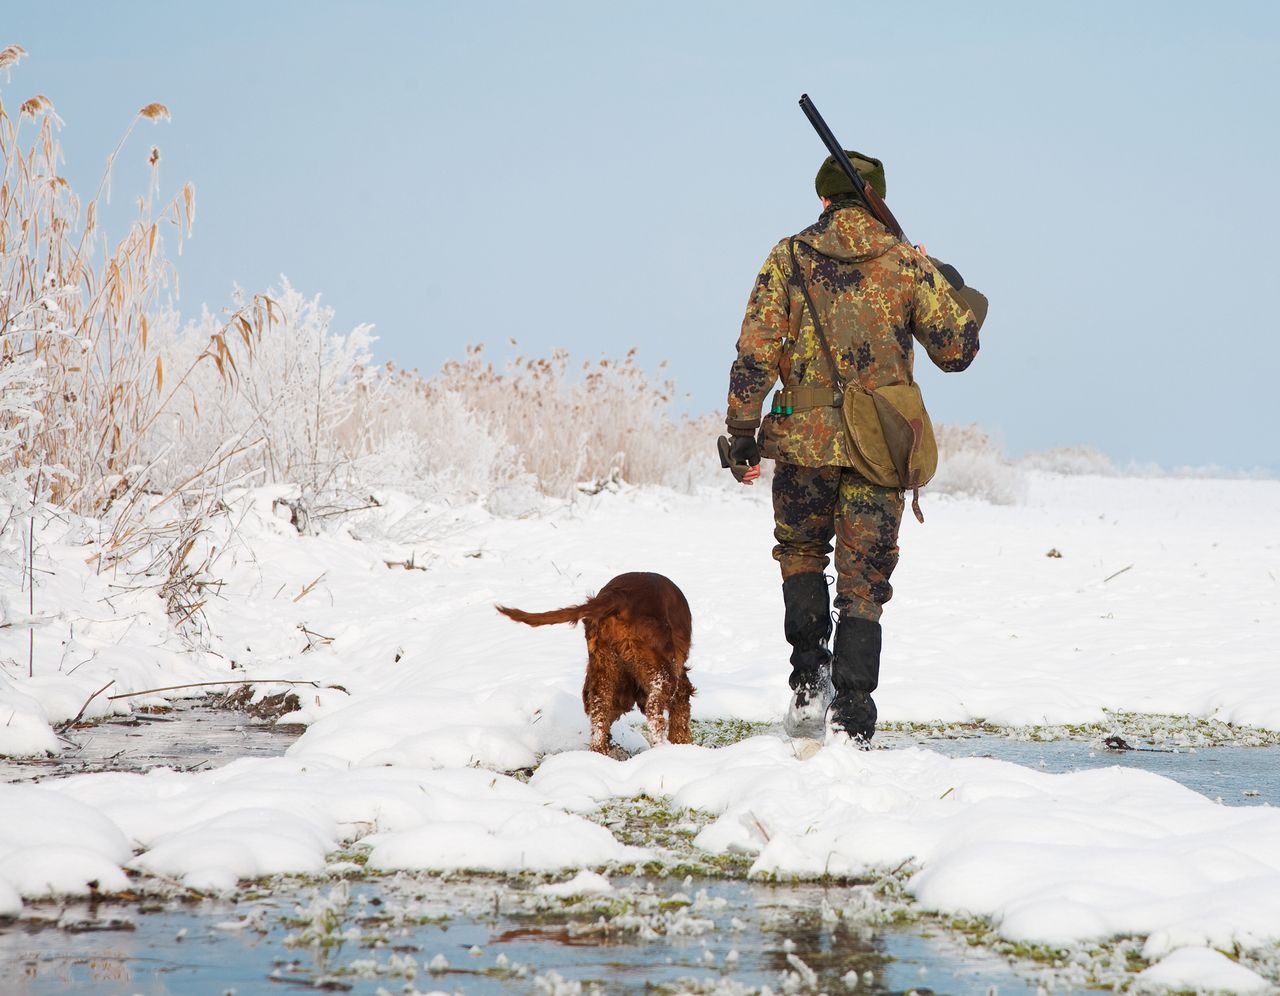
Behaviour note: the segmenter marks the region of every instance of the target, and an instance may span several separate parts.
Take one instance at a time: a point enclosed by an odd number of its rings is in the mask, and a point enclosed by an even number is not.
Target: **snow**
[[[1273,987],[1258,974],[1232,961],[1220,952],[1201,948],[1181,948],[1172,952],[1158,963],[1139,973],[1130,992],[1138,993],[1176,991],[1252,993],[1269,991]]]
[[[752,874],[783,877],[862,876],[909,862],[922,868],[907,884],[923,908],[947,914],[985,916],[1009,939],[1054,945],[1113,936],[1150,935],[1145,953],[1155,958],[1182,944],[1255,946],[1275,937],[1280,920],[1280,812],[1271,807],[1222,807],[1164,777],[1120,767],[1054,775],[991,759],[953,759],[920,748],[862,753],[846,745],[830,745],[809,761],[796,760],[786,742],[762,735],[722,749],[664,746],[620,763],[574,751],[546,759],[530,784],[568,806],[586,809],[591,800],[665,794],[678,804],[718,815],[694,842],[710,852],[753,855]]]
[[[473,768],[425,769],[387,766],[356,770],[340,760],[245,759],[216,770],[186,774],[159,768],[145,774],[115,773],[74,776],[27,789],[29,812],[46,815],[49,796],[63,806],[77,801],[105,816],[143,851],[135,858],[120,857],[130,868],[179,881],[190,888],[217,893],[233,890],[237,880],[255,879],[279,873],[320,873],[343,840],[359,838],[370,850],[368,864],[376,869],[472,869],[498,871],[545,870],[644,860],[645,851],[622,845],[599,825],[554,807],[546,797],[510,776]],[[62,890],[70,894],[84,893],[83,885]]]
[[[624,762],[589,753],[580,693],[585,650],[579,628],[525,628],[494,613],[495,602],[536,610],[575,603],[622,570],[660,570],[682,586],[694,611],[693,718],[778,722],[787,703],[786,657],[767,491],[706,489],[694,496],[647,488],[576,499],[523,519],[501,519],[481,506],[431,506],[397,495],[301,537],[280,511],[281,488],[234,494],[190,554],[221,580],[196,618],[202,651],[177,634],[154,588],[94,568],[94,523],[49,516],[37,533],[35,610],[28,613],[19,560],[0,556],[6,625],[0,628],[0,753],[34,756],[59,749],[54,725],[164,700],[161,694],[108,698],[183,683],[257,678],[257,695],[293,691],[300,705],[285,721],[308,724],[284,758],[245,758],[213,771],[91,774],[0,788],[0,914],[14,915],[25,899],[123,889],[127,873],[151,875],[214,893],[275,873],[320,873],[344,849],[363,848],[371,868],[564,872],[575,892],[609,888],[597,870],[647,859],[586,817],[602,802],[645,795],[711,814],[695,843],[709,852],[750,854],[754,874],[787,878],[911,869],[908,888],[923,909],[988,918],[1009,939],[1059,945],[1131,934],[1146,939],[1144,984],[1247,989],[1249,971],[1213,952],[1280,942],[1280,813],[1270,807],[1224,808],[1162,777],[1119,767],[1058,776],[988,759],[949,759],[921,748],[860,753],[840,744],[812,752],[770,735],[718,749],[668,745],[646,750],[636,714],[615,724],[614,739],[638,755]],[[905,522],[877,701],[883,721],[975,721],[1020,725],[1099,722],[1108,710],[1179,714],[1280,730],[1280,525],[1280,482],[1073,477],[1036,473],[1023,505],[927,496],[925,527]],[[508,773],[535,769],[527,784]]]
[[[558,898],[566,898],[595,895],[606,895],[616,891],[604,875],[584,870],[565,881],[538,886],[534,891],[538,894]]]

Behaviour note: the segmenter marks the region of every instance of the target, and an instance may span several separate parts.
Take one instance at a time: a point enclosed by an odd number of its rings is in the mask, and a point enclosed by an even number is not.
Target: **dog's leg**
[[[669,742],[677,744],[688,744],[692,742],[690,722],[690,697],[693,691],[691,684],[686,676],[682,676],[683,680],[677,681],[677,691],[672,697],[669,713]]]
[[[599,681],[592,681],[589,676],[583,692],[584,704],[590,723],[590,750],[608,755],[611,739],[611,727],[614,719],[612,697],[612,689]]]
[[[647,697],[643,707],[649,730],[647,740],[652,747],[668,741],[668,722],[667,715],[671,702],[671,690],[664,674],[655,675],[647,690]]]
[[[600,638],[600,633],[593,627],[588,630],[588,665],[583,691],[583,701],[590,723],[590,750],[609,755],[611,744],[611,727],[621,714],[617,701],[618,697],[619,662],[607,641]]]

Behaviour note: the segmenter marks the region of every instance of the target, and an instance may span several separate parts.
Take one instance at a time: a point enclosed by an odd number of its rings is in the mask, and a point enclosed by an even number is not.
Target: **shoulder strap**
[[[794,274],[799,283],[817,335],[830,365],[836,393],[835,405],[839,408],[846,381],[841,376],[828,340],[822,327],[817,310],[813,303],[795,254],[796,239],[792,237],[788,244],[789,252]]]

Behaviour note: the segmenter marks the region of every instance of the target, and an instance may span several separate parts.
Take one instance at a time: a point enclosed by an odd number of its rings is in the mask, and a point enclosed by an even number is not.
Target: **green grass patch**
[[[692,720],[691,725],[692,742],[699,746],[716,748],[730,745],[751,737],[768,733],[776,728],[776,724],[732,719],[716,719],[712,720]]]
[[[1280,745],[1280,731],[1248,726],[1241,726],[1219,720],[1176,715],[1104,711],[1104,719],[1100,722],[1049,724],[1011,727],[993,725],[981,720],[963,723],[880,723],[877,730],[930,739],[966,739],[986,735],[1030,742],[1050,742],[1068,740],[1099,742],[1110,736],[1118,736],[1136,745],[1181,748],[1225,746],[1246,747]]]

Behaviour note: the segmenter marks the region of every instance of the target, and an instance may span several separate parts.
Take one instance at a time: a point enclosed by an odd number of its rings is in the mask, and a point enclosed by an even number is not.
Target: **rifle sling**
[[[788,246],[794,274],[800,285],[805,302],[813,321],[815,330],[830,365],[835,389],[831,404],[835,407],[842,407],[845,381],[841,376],[833,353],[820,321],[818,312],[812,300],[802,271],[799,266],[795,252],[796,239],[792,237],[789,242]]]

